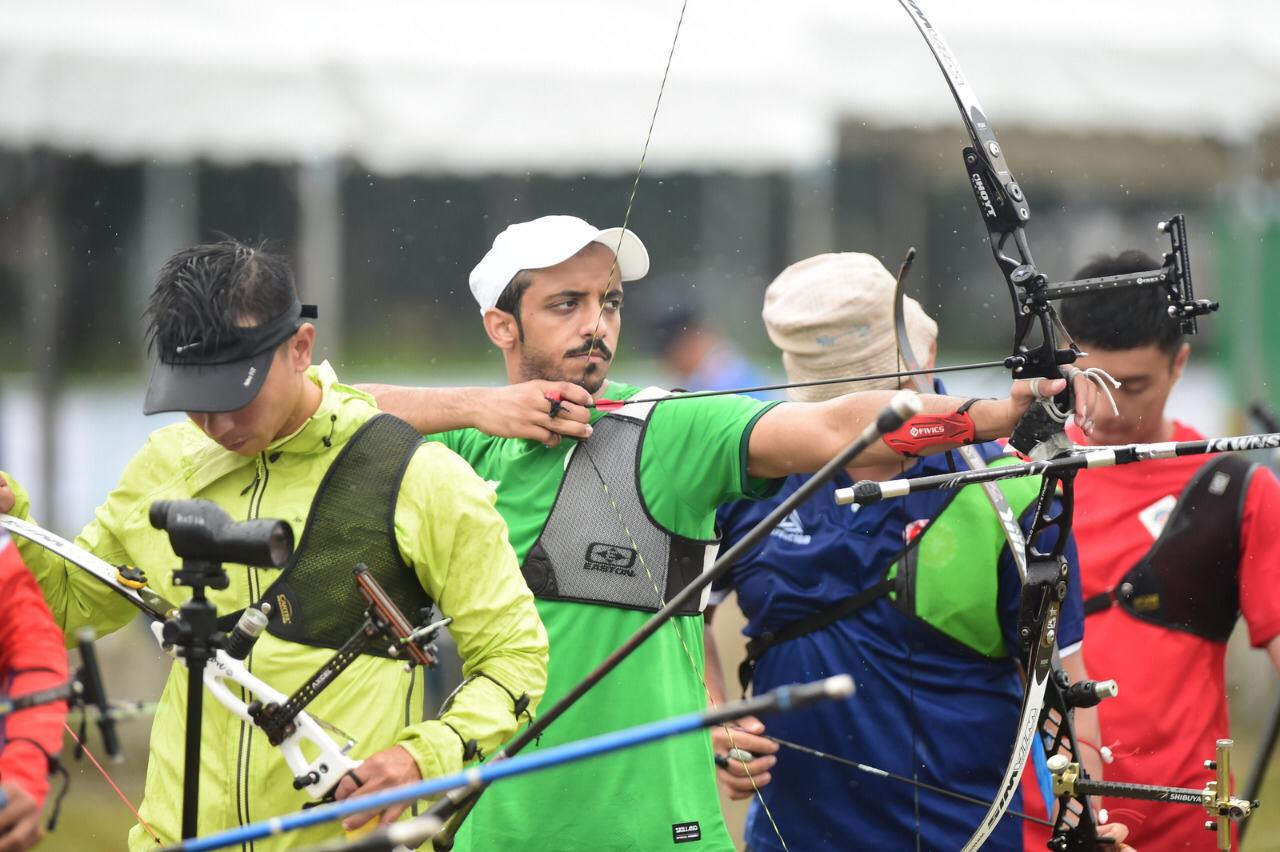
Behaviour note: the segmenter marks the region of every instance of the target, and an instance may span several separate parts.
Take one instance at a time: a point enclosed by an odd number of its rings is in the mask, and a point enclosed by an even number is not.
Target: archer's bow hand
[[[771,780],[770,770],[777,762],[775,755],[780,745],[765,737],[765,725],[753,715],[736,720],[731,726],[718,725],[711,729],[713,750],[716,756],[716,778],[721,789],[732,801],[754,797],[756,790],[769,784]]]
[[[1008,398],[992,400],[977,400],[969,410],[974,424],[975,440],[987,441],[1005,438],[1016,438],[1015,432],[1029,420],[1028,413],[1045,400],[1062,393],[1068,387],[1065,379],[1037,379],[1013,381]],[[1017,440],[1012,440],[1014,448],[1025,454],[1029,448],[1021,447]],[[1041,438],[1037,437],[1032,443],[1038,443]]]
[[[16,503],[16,495],[5,476],[0,473],[0,513],[11,513]]]
[[[1017,417],[1015,425],[1009,434],[1011,446],[1023,455],[1036,459],[1051,458],[1070,448],[1070,442],[1062,431],[1066,421],[1072,417],[1087,437],[1094,433],[1093,413],[1102,405],[1114,405],[1107,392],[1099,391],[1102,380],[1077,369],[1071,371],[1071,392],[1066,394],[1067,380],[1038,378],[1014,381],[1009,402]]]

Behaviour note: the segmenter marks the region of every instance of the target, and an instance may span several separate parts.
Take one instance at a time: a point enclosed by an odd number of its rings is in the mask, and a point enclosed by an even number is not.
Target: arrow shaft
[[[963,487],[968,485],[1029,476],[1058,474],[1088,468],[1103,467],[1183,456],[1280,448],[1280,433],[1259,434],[1188,441],[1091,448],[1065,456],[1048,460],[981,470],[881,482],[860,482],[851,487],[837,490],[835,497],[838,504],[867,504],[920,492]]]
[[[838,676],[817,682],[783,687],[753,698],[704,712],[687,714],[550,748],[520,757],[496,758],[460,772],[346,800],[275,818],[200,838],[191,839],[169,848],[171,852],[202,852],[245,843],[297,829],[341,819],[354,814],[430,797],[459,788],[479,789],[494,781],[576,761],[725,723],[746,715],[761,715],[798,709],[820,701],[846,697],[852,693],[852,680],[847,676]],[[428,815],[423,824],[424,841],[444,824],[440,816]]]
[[[915,369],[866,375],[840,377],[802,382],[789,382],[723,390],[713,390],[678,393],[659,398],[641,398],[625,400],[613,400],[601,399],[586,407],[609,411],[617,410],[627,405],[645,404],[677,400],[698,399],[726,395],[737,395],[807,387],[812,387],[896,378],[904,378],[934,374],[997,368],[1010,368],[1009,359],[1002,359],[967,364]]]

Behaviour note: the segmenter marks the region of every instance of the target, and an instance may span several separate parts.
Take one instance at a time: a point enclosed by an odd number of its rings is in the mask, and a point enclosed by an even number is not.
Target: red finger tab
[[[973,443],[976,434],[973,420],[967,412],[956,412],[945,415],[917,415],[908,420],[902,427],[883,436],[884,443],[903,456],[917,456],[925,449],[942,444],[953,445]]]

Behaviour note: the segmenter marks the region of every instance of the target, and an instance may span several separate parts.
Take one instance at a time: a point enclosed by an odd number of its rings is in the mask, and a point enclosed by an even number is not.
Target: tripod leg
[[[203,669],[206,661],[197,655],[188,656],[187,714],[186,718],[183,790],[182,839],[196,838],[198,827],[202,718],[204,692],[203,681]]]

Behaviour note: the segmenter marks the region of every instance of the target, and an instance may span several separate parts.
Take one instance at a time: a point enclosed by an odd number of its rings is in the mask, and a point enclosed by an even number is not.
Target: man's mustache
[[[597,355],[607,361],[612,360],[612,353],[608,346],[602,341],[596,341],[594,345],[589,345],[578,350],[567,353],[565,357],[580,357],[592,355]]]

